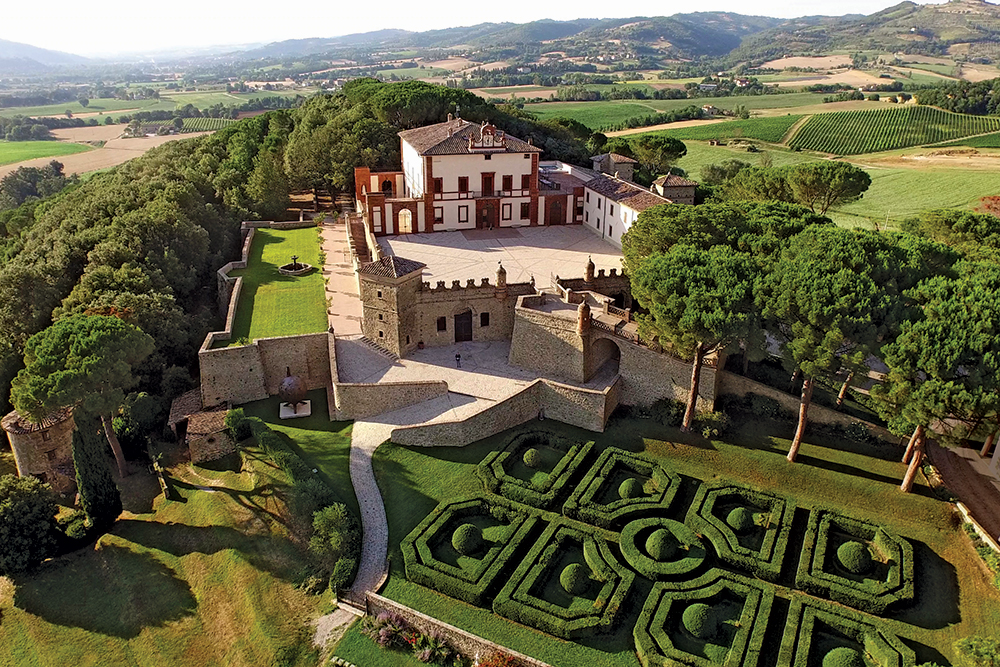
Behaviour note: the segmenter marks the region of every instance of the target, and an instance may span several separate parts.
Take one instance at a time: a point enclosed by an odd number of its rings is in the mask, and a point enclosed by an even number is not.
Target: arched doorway
[[[562,201],[557,200],[552,203],[550,210],[550,214],[551,220],[547,220],[548,224],[555,225],[561,225],[565,224],[565,220]]]
[[[413,233],[412,212],[408,209],[402,209],[398,215],[398,221],[399,223],[397,231],[398,234],[408,234]]]
[[[617,343],[611,339],[602,337],[595,340],[592,345],[590,353],[591,359],[591,378],[599,374],[603,374],[610,378],[618,374],[620,365],[621,355],[621,351]]]
[[[393,190],[394,190],[392,181],[386,178],[381,185],[381,191],[387,198],[391,198],[393,195]]]
[[[469,341],[473,341],[473,325],[472,318],[473,314],[471,310],[466,310],[465,312],[454,315],[454,334],[456,343]]]

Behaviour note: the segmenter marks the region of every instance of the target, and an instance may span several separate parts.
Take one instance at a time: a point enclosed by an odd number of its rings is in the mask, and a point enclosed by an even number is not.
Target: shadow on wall
[[[106,545],[93,552],[48,563],[37,574],[16,581],[15,606],[50,623],[126,639],[135,638],[145,627],[160,627],[195,613],[197,602],[188,584],[173,570],[149,554],[135,552],[122,547]]]

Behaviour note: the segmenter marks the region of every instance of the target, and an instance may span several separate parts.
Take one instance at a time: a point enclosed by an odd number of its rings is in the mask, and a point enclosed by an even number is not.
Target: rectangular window
[[[608,231],[609,237],[613,238],[613,226],[609,225]]]
[[[513,177],[510,175],[504,175],[502,178],[502,189],[505,191],[511,191],[513,188]]]
[[[55,461],[56,457],[56,450],[52,450],[45,453],[48,461],[51,462]]]
[[[382,313],[378,314],[378,319],[379,321],[383,321],[384,319],[384,317]]]
[[[512,204],[502,204],[502,220],[511,220],[512,216]]]
[[[597,200],[597,208],[599,211],[602,207],[602,201],[600,197],[598,197]]]
[[[590,201],[590,193],[588,190],[585,194],[585,198],[587,203],[591,202]]]
[[[491,157],[493,157],[489,154],[485,154],[484,156],[485,160],[491,160]]]
[[[459,206],[458,211],[458,221],[461,223],[468,222],[469,216],[469,206]]]
[[[488,327],[490,323],[490,315],[487,311],[480,314],[480,327]]]
[[[531,178],[530,174],[523,174],[521,177],[521,189],[525,190],[530,189],[530,184]]]
[[[434,178],[433,183],[434,193],[439,194],[443,193],[443,178]]]
[[[530,218],[530,205],[527,201],[520,204],[520,217],[522,220]]]
[[[437,331],[442,332],[447,330],[447,317],[437,317]]]
[[[437,223],[443,222],[443,207],[434,207],[434,222]]]
[[[585,222],[589,222],[589,211],[585,211]]]
[[[530,154],[526,153],[524,154],[523,155],[523,159],[530,159]]]
[[[467,176],[463,176],[458,178],[458,191],[461,193],[465,193],[469,191],[469,180]]]
[[[378,334],[379,338],[383,338],[384,337],[384,333],[383,331],[379,331]]]
[[[50,433],[47,431],[42,431],[41,436],[42,441],[49,441],[50,439]]]
[[[613,216],[614,214],[614,204],[610,205],[609,215]]]

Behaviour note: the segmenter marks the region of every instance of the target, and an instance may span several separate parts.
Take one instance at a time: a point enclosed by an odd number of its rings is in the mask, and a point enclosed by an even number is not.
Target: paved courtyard
[[[582,277],[588,256],[592,257],[597,269],[621,269],[621,251],[581,225],[509,228],[402,235],[383,237],[379,241],[386,253],[427,264],[423,279],[432,283],[442,279],[450,286],[452,280],[460,280],[463,286],[470,277],[478,283],[482,277],[494,278],[498,261],[502,261],[509,282],[527,282],[533,275],[538,285],[548,285],[551,274],[566,278]]]

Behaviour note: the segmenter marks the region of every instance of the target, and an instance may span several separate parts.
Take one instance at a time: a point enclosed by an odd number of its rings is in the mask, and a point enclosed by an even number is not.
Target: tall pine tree
[[[74,414],[77,427],[73,434],[72,449],[77,484],[83,508],[91,525],[102,527],[110,526],[121,513],[123,509],[120,493],[113,480],[105,453],[105,441],[98,419],[79,410]]]

